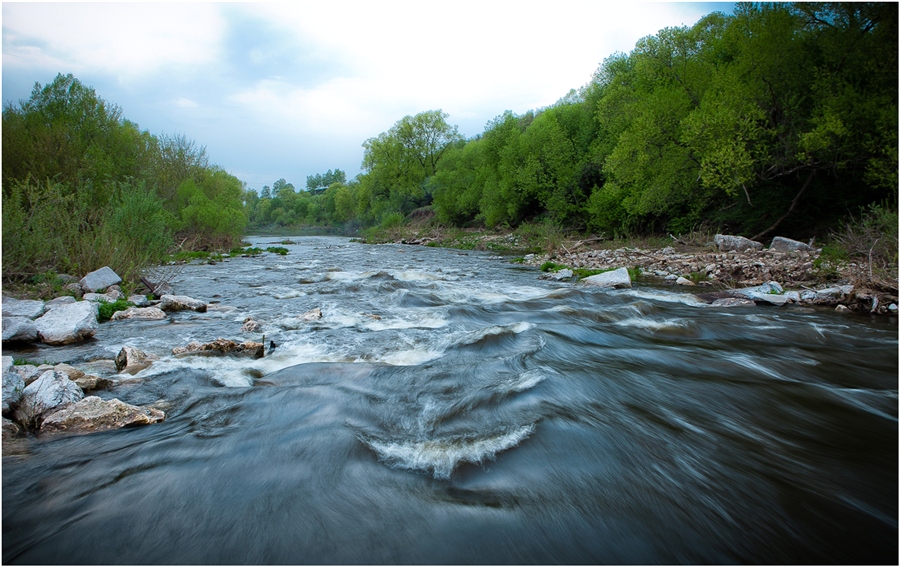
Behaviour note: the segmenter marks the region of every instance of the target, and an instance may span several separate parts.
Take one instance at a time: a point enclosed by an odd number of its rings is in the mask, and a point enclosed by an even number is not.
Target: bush
[[[133,305],[122,298],[113,302],[100,301],[98,305],[99,310],[98,319],[101,323],[110,320],[112,316],[115,312],[124,310]]]

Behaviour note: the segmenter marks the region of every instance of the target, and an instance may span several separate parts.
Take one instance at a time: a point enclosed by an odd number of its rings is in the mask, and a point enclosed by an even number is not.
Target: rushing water
[[[611,291],[539,280],[537,271],[489,254],[404,246],[368,246],[333,237],[304,237],[284,257],[272,254],[183,269],[175,283],[176,293],[216,302],[207,313],[179,313],[162,322],[107,322],[89,344],[3,353],[81,365],[132,345],[161,358],[153,366],[100,395],[163,408],[169,417],[162,424],[90,435],[32,439],[19,454],[2,458],[3,563],[16,563],[340,563],[896,563],[898,550],[898,321],[800,308],[710,308],[682,289],[640,283],[631,289]],[[170,356],[171,347],[220,337],[261,340],[262,333],[240,334],[246,316],[264,322],[265,339],[278,346],[262,360]],[[320,321],[302,322],[296,317],[318,306],[324,314]],[[263,248],[277,239],[253,238]]]

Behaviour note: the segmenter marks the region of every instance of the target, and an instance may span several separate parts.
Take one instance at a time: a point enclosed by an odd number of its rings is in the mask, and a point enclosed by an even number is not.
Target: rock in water
[[[95,292],[106,289],[107,287],[121,283],[122,279],[109,267],[105,266],[86,275],[79,282],[82,289],[88,292]]]
[[[95,303],[84,301],[57,306],[39,318],[35,322],[40,337],[43,342],[52,345],[63,345],[81,341],[94,336],[98,327],[97,318],[99,309]]]
[[[14,414],[17,422],[24,425],[39,425],[43,418],[63,407],[83,399],[84,395],[82,390],[64,374],[51,370],[44,373],[35,381],[23,390],[23,395]]]
[[[111,321],[127,320],[131,319],[136,320],[161,320],[167,317],[164,311],[155,307],[130,307],[124,310],[115,312],[111,317]]]
[[[161,298],[160,308],[164,311],[174,311],[191,310],[204,313],[207,309],[207,304],[199,300],[187,296],[163,295]]]
[[[143,369],[149,367],[152,363],[152,359],[144,352],[131,346],[123,346],[115,359],[116,370],[120,372],[124,370],[131,374],[134,374]]]
[[[2,319],[2,342],[35,342],[38,338],[38,332],[37,327],[34,321],[25,317],[6,317],[5,315]]]
[[[631,280],[627,270],[625,267],[595,275],[583,279],[582,282],[591,285],[616,288],[631,287]]]
[[[15,372],[8,371],[4,371],[2,375],[2,414],[7,414],[14,409],[21,399],[23,395],[26,385],[21,375]]]
[[[42,432],[71,432],[84,433],[114,429],[130,426],[145,425],[160,422],[165,419],[165,414],[157,409],[134,406],[123,402],[117,399],[103,400],[96,396],[89,396],[77,402],[47,416],[40,428]]]
[[[176,347],[172,349],[172,355],[184,355],[195,354],[202,355],[226,355],[245,356],[255,358],[262,358],[264,355],[264,347],[263,343],[252,341],[247,341],[243,343],[239,343],[229,340],[219,338],[215,341],[204,344],[197,342],[191,342],[185,347]]]

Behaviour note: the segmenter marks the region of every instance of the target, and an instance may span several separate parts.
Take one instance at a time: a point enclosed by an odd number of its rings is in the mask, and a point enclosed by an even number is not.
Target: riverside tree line
[[[282,178],[259,194],[205,159],[205,152],[183,137],[152,136],[121,117],[120,112],[69,76],[62,76],[18,106],[7,105],[3,113],[3,277],[27,273],[29,265],[92,268],[116,249],[136,265],[178,243],[206,247],[232,245],[244,230],[301,226],[359,227],[400,225],[416,211],[431,213],[443,225],[515,228],[527,222],[549,222],[566,229],[617,236],[654,233],[683,233],[701,226],[761,238],[778,233],[805,238],[823,233],[863,207],[874,217],[891,219],[897,232],[897,3],[737,4],[733,16],[713,12],[691,27],[667,28],[638,42],[632,52],[613,54],[600,65],[589,83],[549,107],[519,114],[507,111],[488,123],[482,133],[465,140],[440,109],[401,118],[390,130],[364,142],[363,172],[349,181],[340,169],[310,176],[301,191]]]

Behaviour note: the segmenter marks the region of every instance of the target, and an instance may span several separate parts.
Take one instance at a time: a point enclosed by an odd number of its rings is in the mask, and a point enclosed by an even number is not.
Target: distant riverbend
[[[208,310],[169,313],[164,320],[103,322],[92,340],[64,347],[33,345],[2,354],[37,361],[65,362],[111,378],[114,386],[96,395],[165,411],[162,423],[85,435],[29,436],[3,456],[3,562],[7,564],[267,564],[827,563],[895,564],[898,551],[898,330],[896,317],[871,317],[797,305],[714,308],[688,288],[640,280],[628,289],[609,289],[539,278],[540,270],[491,253],[394,244],[370,246],[339,237],[254,238],[253,247],[283,246],[289,251],[182,267],[173,283],[174,293],[208,302]],[[221,338],[266,342],[264,358],[173,356],[172,348]],[[116,373],[109,362],[125,346],[139,348],[155,360],[134,376]],[[261,326],[241,332],[248,318]]]

